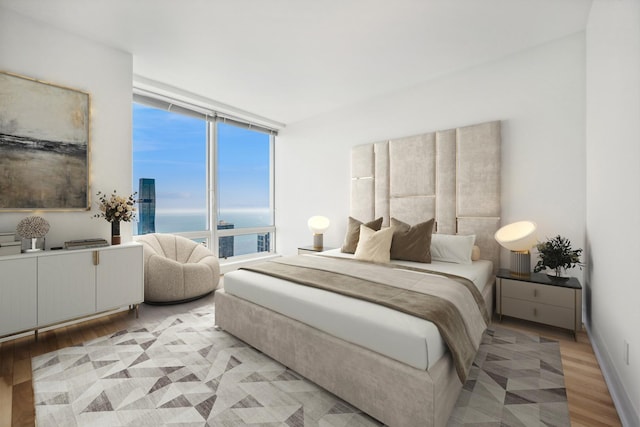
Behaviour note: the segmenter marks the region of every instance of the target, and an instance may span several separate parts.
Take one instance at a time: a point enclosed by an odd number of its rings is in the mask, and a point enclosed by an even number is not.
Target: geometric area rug
[[[214,319],[212,307],[204,307],[185,313],[169,316],[159,323],[147,324],[35,357],[31,360],[37,426],[238,426],[249,425],[272,426],[381,426],[378,422],[342,400],[229,334],[213,329]],[[450,426],[473,425],[495,426],[570,425],[558,343],[493,326],[485,334],[478,354],[449,421]]]
[[[491,325],[484,335],[469,375],[449,420],[449,426],[473,425],[478,426],[570,426],[570,421],[559,344],[559,342]]]

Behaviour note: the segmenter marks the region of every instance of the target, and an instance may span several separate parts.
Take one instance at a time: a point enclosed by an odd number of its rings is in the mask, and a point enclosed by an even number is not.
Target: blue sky
[[[270,191],[270,154],[269,135],[222,123],[218,123],[218,184],[220,205],[222,209],[241,208],[268,208]]]
[[[206,121],[137,104],[133,104],[133,186],[137,191],[139,178],[156,178],[156,211],[204,211],[206,207]],[[264,209],[269,207],[269,136],[218,122],[218,176],[220,208],[225,209]]]

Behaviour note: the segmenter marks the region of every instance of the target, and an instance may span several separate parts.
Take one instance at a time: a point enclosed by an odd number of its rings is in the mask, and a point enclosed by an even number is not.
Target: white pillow
[[[464,264],[471,264],[473,247],[475,242],[475,235],[459,235],[433,234],[431,244],[432,260]]]
[[[394,229],[391,227],[375,231],[363,224],[360,227],[360,234],[358,243],[355,252],[355,259],[381,263],[390,263],[390,251]]]

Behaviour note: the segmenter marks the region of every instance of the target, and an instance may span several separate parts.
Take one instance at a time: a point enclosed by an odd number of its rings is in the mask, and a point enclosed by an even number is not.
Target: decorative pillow
[[[342,244],[341,252],[354,254],[359,241],[360,231],[360,227],[363,223],[360,221],[349,216],[347,230],[343,245]],[[383,220],[382,216],[379,218],[374,220],[364,224],[364,225],[373,230],[376,231],[380,230]]]
[[[480,249],[478,246],[474,245],[472,251],[471,259],[472,261],[476,261],[480,259],[481,255]]]
[[[390,253],[391,259],[412,261],[424,263],[431,263],[431,241],[434,222],[434,219],[411,226],[392,217],[391,224],[394,230]]]
[[[394,229],[391,227],[376,231],[364,225],[360,225],[360,236],[355,253],[355,259],[383,263],[389,263],[390,259],[390,250]]]
[[[457,235],[433,234],[431,242],[431,254],[432,260],[464,264],[469,264],[473,261],[471,259],[473,248],[475,241],[475,235]]]

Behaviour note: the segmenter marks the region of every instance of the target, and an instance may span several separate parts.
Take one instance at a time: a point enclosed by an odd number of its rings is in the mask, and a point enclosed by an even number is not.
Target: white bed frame
[[[444,233],[476,234],[476,243],[481,249],[482,258],[493,260],[496,272],[499,264],[499,248],[492,236],[500,226],[500,122],[492,122],[352,148],[351,215],[365,222],[382,215],[387,225],[391,216],[412,224],[436,217],[437,231]],[[340,339],[268,309],[218,290],[215,295],[215,324],[389,426],[445,426],[462,387],[451,358],[448,352],[426,372]],[[493,312],[495,276],[484,286],[483,293],[489,311]]]

